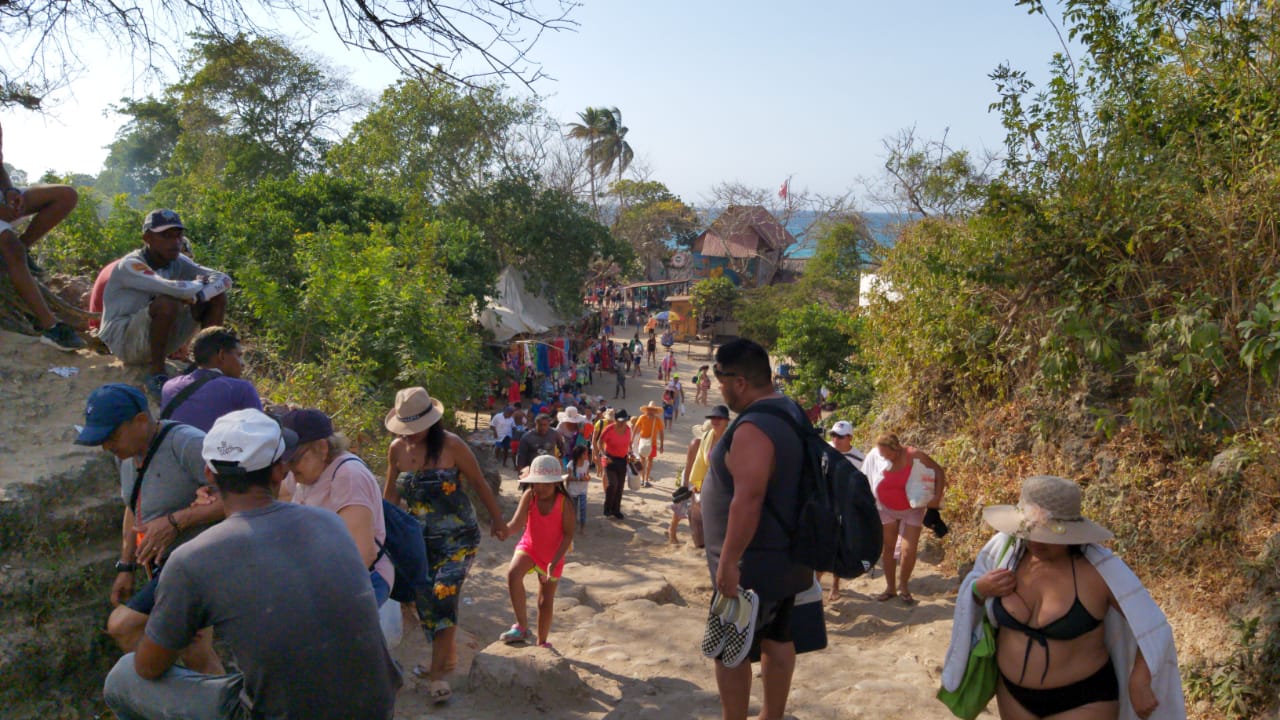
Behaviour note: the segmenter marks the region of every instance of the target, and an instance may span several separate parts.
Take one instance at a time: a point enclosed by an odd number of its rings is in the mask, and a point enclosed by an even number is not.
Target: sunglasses
[[[718,367],[714,367],[712,371],[717,378],[734,377],[739,377],[740,375],[736,373],[725,371]]]

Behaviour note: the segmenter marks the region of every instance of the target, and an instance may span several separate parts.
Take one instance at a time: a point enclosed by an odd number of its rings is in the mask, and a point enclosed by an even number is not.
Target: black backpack
[[[790,537],[790,560],[819,572],[830,572],[843,579],[855,578],[869,571],[880,558],[883,543],[882,528],[875,499],[866,476],[838,451],[825,442],[820,432],[806,420],[803,426],[786,410],[769,404],[755,404],[747,412],[765,414],[785,421],[800,438],[804,458],[800,476],[799,507],[795,518],[785,518],[766,500],[764,507]],[[726,431],[725,442],[730,441],[738,422]]]
[[[429,592],[430,588],[427,579],[430,573],[430,565],[421,524],[415,517],[403,508],[388,501],[384,497],[382,504],[384,515],[385,543],[377,543],[378,553],[369,568],[370,572],[384,554],[389,557],[396,573],[389,597],[399,602],[413,602],[418,592]],[[350,457],[343,460],[334,471],[335,476],[341,466],[352,460],[368,467],[360,457]]]

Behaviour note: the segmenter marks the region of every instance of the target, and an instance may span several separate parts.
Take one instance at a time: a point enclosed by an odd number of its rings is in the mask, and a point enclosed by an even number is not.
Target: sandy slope
[[[720,717],[712,664],[697,652],[711,589],[704,553],[688,544],[688,524],[681,524],[681,546],[668,546],[669,496],[700,409],[693,406],[668,432],[666,450],[655,465],[656,487],[624,495],[625,522],[600,518],[603,489],[592,485],[587,526],[568,559],[550,638],[556,650],[507,646],[493,641],[512,621],[504,574],[514,543],[485,539],[465,590],[461,618],[460,667],[453,677],[454,699],[444,706],[432,706],[425,697],[425,683],[409,677],[399,699],[397,718],[705,718]],[[843,599],[825,609],[830,644],[827,650],[800,656],[788,713],[796,718],[947,718],[952,716],[933,698],[948,637],[957,578],[943,576],[930,560],[940,555],[926,544],[911,587],[919,603],[909,607],[895,599],[881,604],[871,598],[884,587],[881,577],[853,580]],[[410,612],[406,614],[406,635],[396,654],[406,668],[427,658],[430,651]],[[646,366],[643,378],[629,380],[626,407],[632,411],[660,394],[654,371]],[[516,485],[509,468],[503,476],[504,506],[511,512]],[[612,398],[612,376],[597,381],[594,391]],[[696,365],[681,357],[681,377],[689,379]],[[755,683],[752,711],[757,713],[760,694]],[[530,602],[537,584],[529,578]]]

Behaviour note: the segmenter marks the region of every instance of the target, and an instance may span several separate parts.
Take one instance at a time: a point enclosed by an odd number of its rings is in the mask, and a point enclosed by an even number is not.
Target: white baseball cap
[[[210,470],[216,474],[232,467],[251,472],[267,468],[281,460],[292,447],[296,447],[298,436],[294,432],[281,427],[277,421],[259,410],[247,409],[232,412],[218,418],[205,437],[202,449],[202,456]]]
[[[833,424],[828,434],[846,436],[853,436],[853,428],[850,422],[842,420]]]

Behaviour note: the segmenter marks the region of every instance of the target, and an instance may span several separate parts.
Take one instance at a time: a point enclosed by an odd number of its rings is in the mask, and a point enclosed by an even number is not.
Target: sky
[[[831,195],[854,191],[869,210],[862,180],[881,179],[887,138],[914,126],[918,138],[947,140],[953,148],[1000,150],[1004,132],[988,105],[997,98],[989,73],[1006,61],[1039,84],[1046,79],[1049,59],[1060,47],[1051,23],[1014,6],[1013,0],[833,0],[802,0],[788,5],[758,0],[586,0],[571,15],[577,30],[544,34],[530,53],[549,77],[533,86],[552,116],[571,123],[586,106],[619,107],[637,162],[689,203],[706,204],[714,184],[729,181],[775,190],[789,177],[792,189]],[[131,56],[86,37],[81,53],[92,65],[58,96],[46,115],[11,108],[0,112],[6,161],[36,177],[45,171],[97,173],[121,120],[108,106],[122,98],[160,92],[160,83],[138,80]],[[373,97],[398,76],[387,61],[344,48],[321,24],[313,31],[285,17],[277,22],[280,33],[332,62]]]

